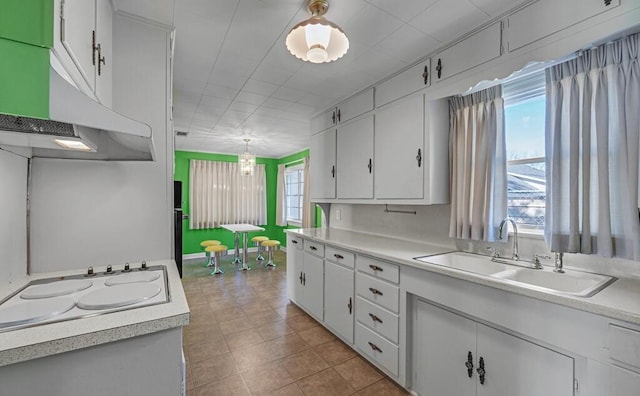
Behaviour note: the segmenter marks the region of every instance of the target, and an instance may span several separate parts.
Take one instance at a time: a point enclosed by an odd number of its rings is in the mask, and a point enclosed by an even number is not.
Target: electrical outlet
[[[341,218],[341,210],[339,209],[338,208],[335,212],[335,214],[336,220],[340,220]]]

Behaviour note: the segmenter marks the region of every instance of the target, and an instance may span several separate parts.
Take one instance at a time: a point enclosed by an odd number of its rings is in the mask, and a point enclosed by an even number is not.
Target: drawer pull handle
[[[334,254],[334,257],[337,259],[344,259],[344,256],[338,254]]]
[[[380,267],[376,265],[370,264],[369,267],[374,271],[376,271],[383,272],[383,268]]]
[[[373,350],[377,352],[382,353],[383,351],[375,344],[371,342],[368,342],[368,343],[372,350]]]
[[[382,292],[377,289],[373,288],[370,287],[369,289],[374,295],[378,295],[382,296],[383,294]]]
[[[382,324],[383,322],[378,316],[372,313],[369,313],[369,315],[374,322],[378,322]]]
[[[310,248],[311,250],[315,251],[318,249],[316,247],[311,245]]]
[[[293,245],[294,244],[298,244],[298,241],[296,240],[292,240]]]

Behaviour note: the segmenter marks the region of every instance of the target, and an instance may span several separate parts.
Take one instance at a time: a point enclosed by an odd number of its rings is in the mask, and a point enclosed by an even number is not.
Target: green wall
[[[2,0],[2,7],[0,13],[0,113],[19,115],[41,118],[48,118],[49,111],[49,50],[53,45],[53,0]]]
[[[249,239],[256,235],[264,235],[272,239],[279,240],[284,247],[286,244],[286,234],[282,231],[286,228],[296,228],[294,227],[283,227],[275,225],[276,200],[277,192],[277,165],[283,163],[290,163],[294,164],[309,154],[308,150],[279,159],[257,158],[256,163],[265,165],[267,188],[267,224],[261,225],[265,228],[264,232],[249,233]],[[174,180],[182,181],[182,188],[183,210],[185,214],[190,214],[189,201],[189,161],[193,159],[214,161],[237,162],[237,155],[232,155],[179,151],[175,151],[175,157]],[[200,245],[201,241],[209,239],[219,240],[225,245],[232,247],[234,243],[233,234],[220,228],[199,230],[189,230],[189,221],[183,221],[183,254],[189,254],[202,252]]]

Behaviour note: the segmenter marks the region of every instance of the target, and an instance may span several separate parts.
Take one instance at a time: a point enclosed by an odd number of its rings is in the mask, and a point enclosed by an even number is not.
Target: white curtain
[[[640,260],[640,231],[638,181],[640,133],[640,68],[638,56],[640,35],[636,34],[582,53],[576,58],[547,69],[547,109],[546,146],[547,196],[545,226],[545,238],[552,251],[585,253]]]
[[[241,175],[239,163],[198,160],[190,160],[190,229],[199,229],[214,228],[222,224],[233,224],[244,223],[258,225],[266,225],[266,173],[264,164],[257,165],[253,176]]]
[[[311,183],[309,173],[309,157],[305,157],[303,160],[303,178],[304,182],[303,201],[302,228],[308,228],[312,227],[312,219],[315,217],[311,214],[312,206],[310,202],[310,185]]]
[[[493,241],[497,240],[497,228],[500,222],[507,214],[507,192],[506,151],[504,127],[504,107],[501,86],[496,86],[467,96],[450,98],[451,207],[450,226],[449,234],[450,238]]]
[[[279,164],[277,168],[278,169],[277,176],[277,193],[276,216],[276,225],[281,226],[287,226],[287,212],[286,195],[287,197],[286,188],[285,171],[286,167],[285,164]]]

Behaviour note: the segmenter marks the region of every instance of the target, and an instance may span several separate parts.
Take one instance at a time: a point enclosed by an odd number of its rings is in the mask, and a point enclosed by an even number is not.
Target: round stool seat
[[[206,246],[205,251],[211,253],[211,252],[216,253],[218,253],[226,251],[228,248],[227,246],[219,244],[215,245],[212,245]]]
[[[215,245],[220,245],[221,243],[220,241],[216,240],[205,240],[200,243],[200,246],[204,248],[205,247]]]
[[[260,243],[269,240],[269,238],[265,236],[254,236],[251,241],[255,243]]]
[[[280,242],[277,240],[266,240],[261,243],[261,245],[267,247],[275,247],[280,245]]]

